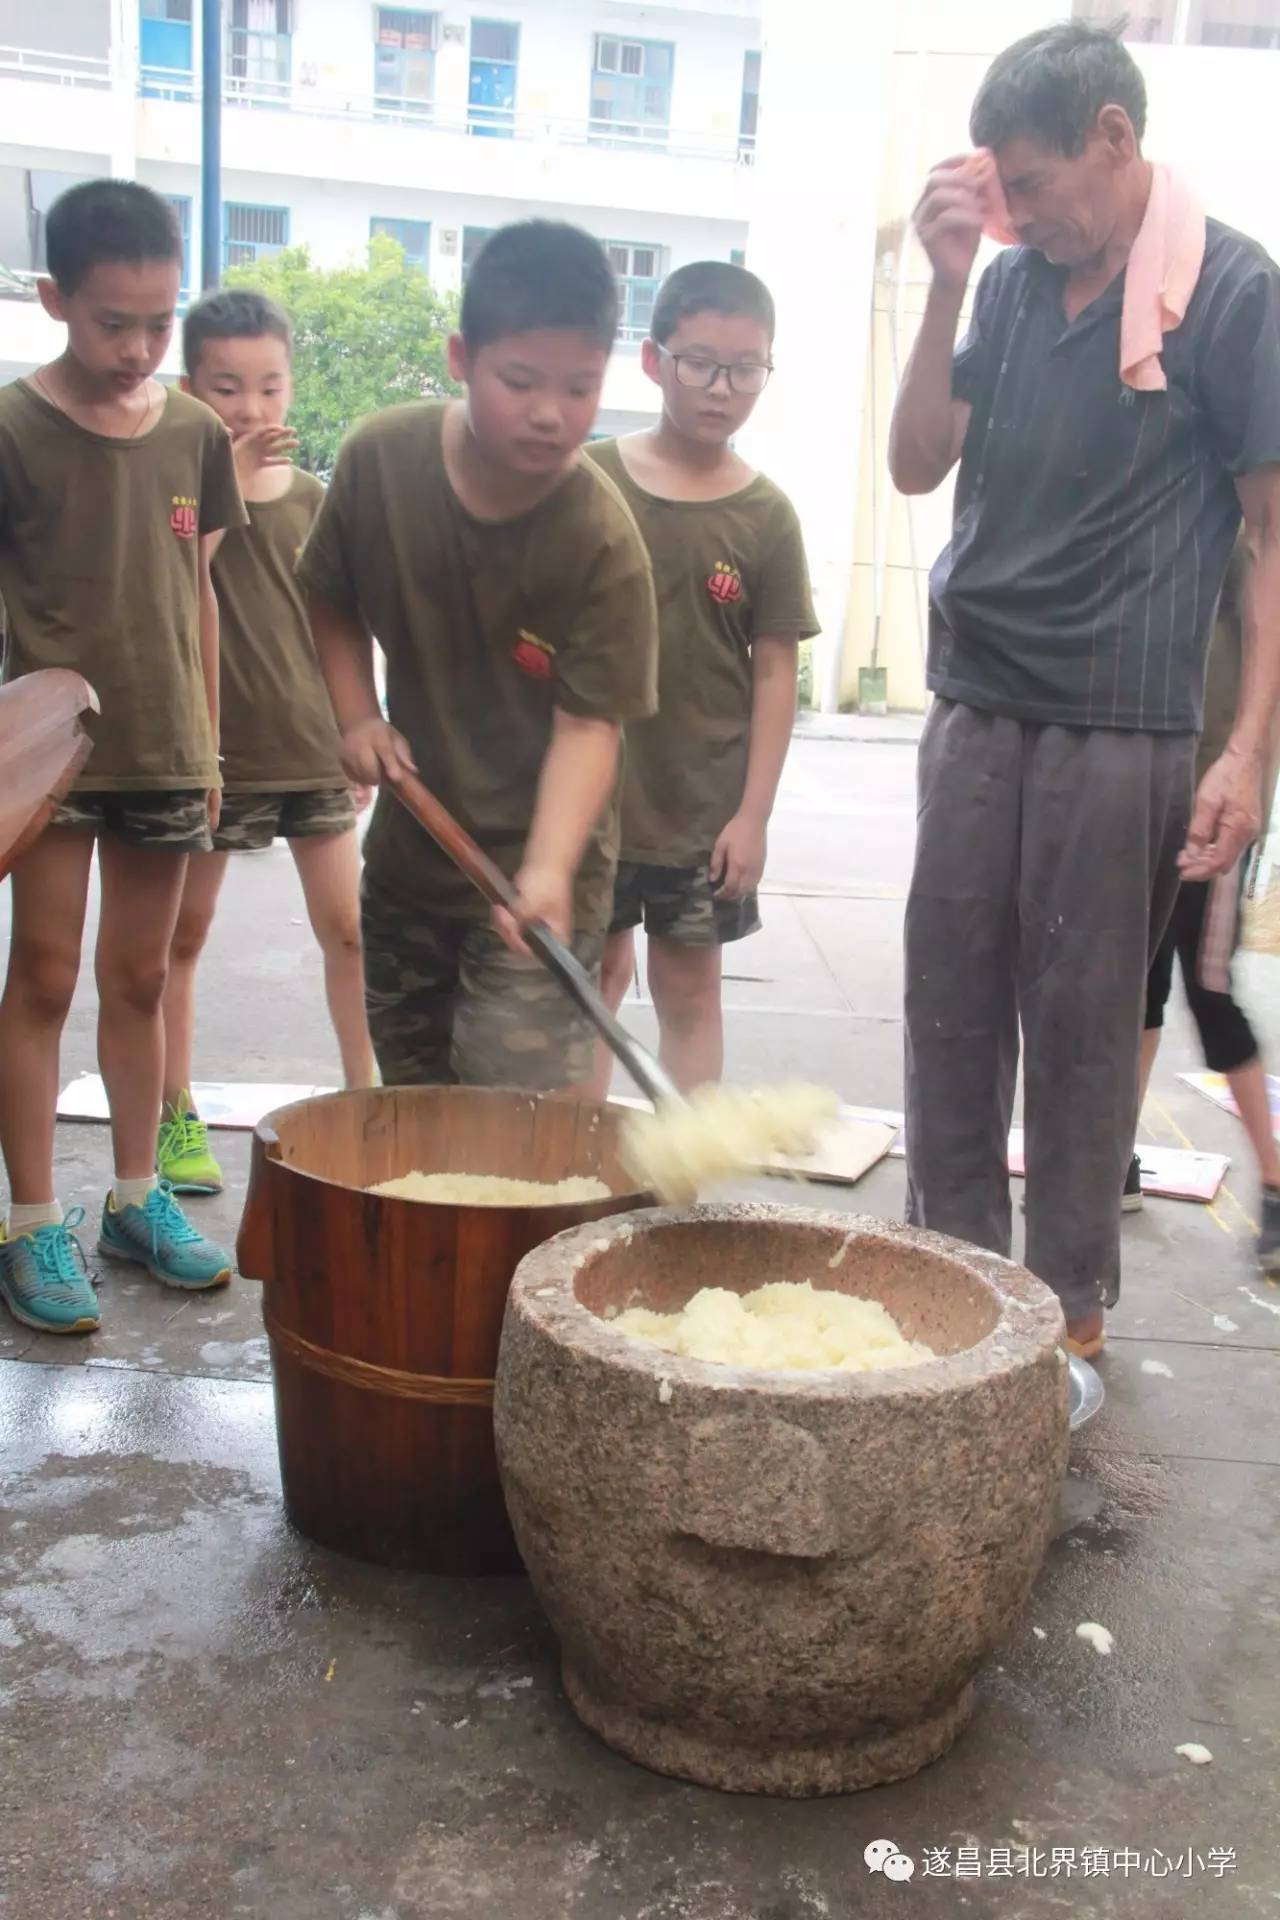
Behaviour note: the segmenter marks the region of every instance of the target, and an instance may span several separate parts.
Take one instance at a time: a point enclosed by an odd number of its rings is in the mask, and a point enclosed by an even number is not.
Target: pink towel
[[[1166,165],[1154,163],[1148,205],[1127,264],[1120,337],[1120,377],[1123,384],[1140,391],[1164,391],[1168,385],[1160,359],[1163,334],[1180,326],[1201,273],[1206,241],[1204,208],[1186,181]],[[1003,245],[1015,243],[994,156],[985,148],[968,157],[963,165],[983,200],[985,234]]]
[[[961,163],[963,173],[974,185],[982,205],[984,234],[1000,245],[1018,245],[1016,236],[1010,228],[1008,211],[995,158],[991,149],[977,149]]]

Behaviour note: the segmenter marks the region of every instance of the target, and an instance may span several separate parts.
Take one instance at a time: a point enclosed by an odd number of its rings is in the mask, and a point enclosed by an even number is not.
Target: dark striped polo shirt
[[[1123,274],[1069,325],[1061,307],[1065,273],[1029,249],[1009,248],[981,276],[968,335],[954,358],[953,393],[973,407],[956,486],[952,540],[931,573],[928,684],[935,693],[985,710],[1037,722],[1169,732],[1200,730],[1206,653],[1214,611],[1241,518],[1234,479],[1280,461],[1280,270],[1254,242],[1210,220],[1203,269],[1182,326],[1163,337],[1166,392],[1134,392],[1118,378]]]

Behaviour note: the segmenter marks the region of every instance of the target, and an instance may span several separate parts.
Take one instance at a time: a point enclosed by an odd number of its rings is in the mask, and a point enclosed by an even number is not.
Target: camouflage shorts
[[[342,786],[323,790],[268,792],[227,792],[223,795],[221,817],[212,839],[215,852],[261,851],[269,847],[276,838],[292,839],[338,836],[356,825],[356,811],[349,787]]]
[[[188,853],[212,850],[206,790],[165,791],[73,791],[55,811],[49,826],[109,834],[125,844],[170,852]]]
[[[423,913],[370,882],[367,873],[361,891],[367,1012],[383,1084],[460,1084],[552,1091],[586,1080],[593,1066],[594,1031],[543,968],[512,954],[489,923]],[[603,935],[576,935],[572,948],[584,967],[597,978],[603,950]]]
[[[722,899],[715,893],[708,864],[695,868],[667,868],[621,860],[615,883],[613,918],[609,930],[612,935],[633,929],[643,922],[646,933],[689,947],[706,948],[737,941],[759,930],[761,923],[756,892],[736,902]]]

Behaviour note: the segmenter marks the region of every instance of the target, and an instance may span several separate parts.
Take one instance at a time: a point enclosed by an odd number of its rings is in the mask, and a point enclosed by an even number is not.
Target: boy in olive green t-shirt
[[[178,1192],[217,1192],[223,1179],[191,1092],[195,978],[231,853],[267,849],[277,836],[288,842],[324,964],[326,996],[348,1088],[372,1083],[373,1057],[364,1007],[359,924],[359,860],[354,799],[340,764],[339,737],[296,577],[296,561],[325,494],[319,480],[290,463],[296,436],[285,423],[292,394],[292,328],[278,304],[253,289],[233,288],[208,293],[189,310],[183,332],[186,387],[213,410],[230,432],[249,523],[218,538],[211,571],[219,608],[223,800],[211,853],[191,857],[174,938],[165,997],[166,1072],[157,1165]]]
[[[74,669],[96,689],[101,709],[88,766],[48,828],[14,868],[9,966],[0,1013],[0,1139],[12,1198],[0,1246],[0,1296],[20,1322],[51,1333],[92,1331],[100,1314],[78,1242],[53,1192],[53,1150],[61,1036],[75,987],[95,842],[102,891],[95,965],[99,999],[99,1059],[110,1111],[116,1178],[104,1204],[98,1246],[107,1257],[141,1265],[175,1289],[202,1289],[227,1282],[232,1257],[197,1233],[153,1170],[163,1067],[161,991],[189,851],[207,846],[218,799],[217,620],[209,574],[209,538],[244,519],[227,433],[206,407],[154,380],[174,326],[184,246],[172,208],[148,189],[126,182],[96,181],[69,190],[50,211],[47,227],[48,276],[38,286],[45,309],[68,329],[63,356],[0,392],[0,596],[8,609],[10,677],[55,667]]]
[[[540,920],[573,945],[584,966],[597,970],[611,906],[617,847],[613,805],[622,724],[653,711],[656,639],[651,569],[633,520],[612,484],[578,454],[595,414],[617,322],[617,289],[600,243],[567,224],[535,220],[502,229],[488,241],[469,276],[449,369],[468,388],[465,400],[399,405],[360,423],[348,437],[300,564],[316,643],[343,738],[343,764],[354,781],[391,783],[413,767],[517,886],[526,920]],[[384,1083],[460,1082],[548,1090],[584,1082],[592,1067],[592,1033],[558,987],[524,955],[516,925],[491,921],[484,902],[385,788],[366,837],[362,920],[370,1027]],[[389,722],[382,717],[373,675],[372,636],[386,653]]]
[[[616,1011],[634,974],[634,930],[643,921],[648,937],[648,979],[659,1024],[661,1059],[682,1090],[719,1078],[722,1071],[721,948],[760,928],[756,890],[765,864],[767,830],[795,713],[798,641],[817,633],[799,522],[785,494],[733,452],[732,438],[748,419],[772,369],[774,304],[764,283],[741,267],[709,260],[677,269],[659,289],[643,354],[644,370],[663,392],[663,415],[653,429],[591,446],[588,454],[617,485],[647,542],[654,573],[659,619],[659,702],[656,716],[628,728],[617,888],[604,962],[604,994]],[[599,1049],[595,1091],[604,1096],[613,1060]]]

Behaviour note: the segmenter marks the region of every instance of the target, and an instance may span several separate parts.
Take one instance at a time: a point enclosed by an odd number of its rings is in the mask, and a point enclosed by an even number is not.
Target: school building
[[[490,230],[537,210],[581,223],[607,244],[624,293],[623,349],[611,380],[602,426],[624,429],[654,416],[637,351],[662,274],[689,259],[740,257],[745,247],[760,65],[759,10],[738,0],[647,7],[597,0],[526,0],[514,8],[467,0],[433,9],[368,4],[368,0],[225,0],[222,259],[232,266],[305,242],[320,265],[359,257],[373,233],[391,234],[440,289],[458,288]],[[0,32],[0,266],[22,275],[41,267],[43,214],[66,185],[106,170],[140,179],[173,199],[187,234],[191,275],[200,274],[200,0],[6,0]],[[0,310],[0,367],[22,362],[21,324]]]
[[[831,0],[448,0],[429,10],[351,0],[224,0],[223,259],[232,265],[302,242],[322,264],[358,257],[373,233],[389,232],[438,287],[457,288],[490,229],[536,212],[577,221],[606,243],[624,291],[624,333],[606,385],[600,430],[623,431],[653,419],[653,390],[639,368],[639,348],[660,277],[694,258],[742,259],[768,279],[779,302],[778,374],[741,443],[794,497],[804,524],[824,634],[813,650],[813,703],[832,709],[857,701],[861,666],[884,668],[891,707],[922,708],[926,570],[947,533],[949,493],[910,503],[893,494],[884,466],[888,416],[925,296],[925,265],[909,234],[909,215],[930,162],[965,148],[968,107],[986,63],[1003,44],[1068,10],[1066,0],[896,0],[870,9]],[[25,371],[56,349],[58,336],[33,299],[47,208],[66,185],[106,171],[135,176],[172,198],[183,221],[193,285],[200,259],[200,0],[4,0],[0,10],[0,379]],[[1213,212],[1280,253],[1280,202],[1274,192],[1275,104],[1280,95],[1280,0],[1132,0],[1130,36],[1152,93],[1148,149],[1189,171]],[[1118,0],[1077,0],[1073,11],[1102,19],[1124,11]]]

